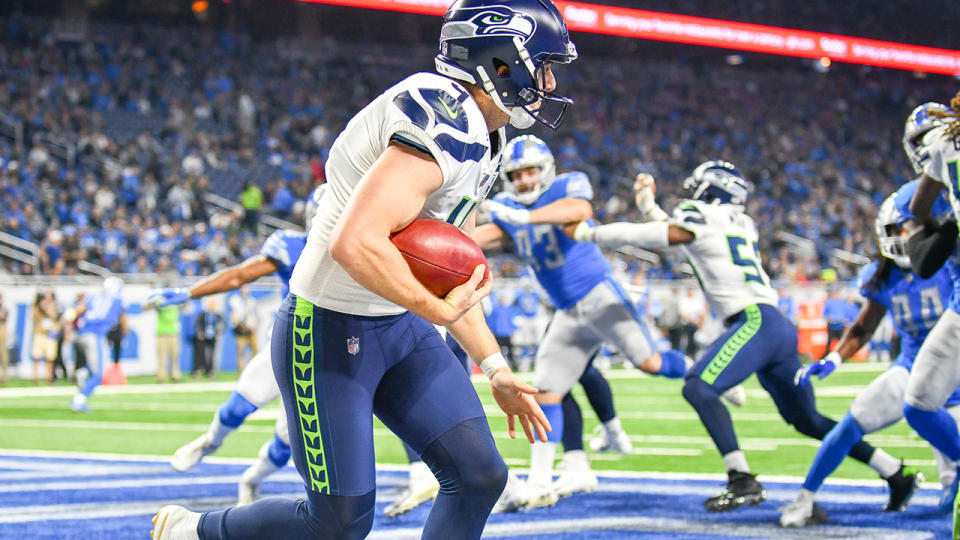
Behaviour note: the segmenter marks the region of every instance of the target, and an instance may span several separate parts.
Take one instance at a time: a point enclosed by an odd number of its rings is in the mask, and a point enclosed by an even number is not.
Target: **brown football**
[[[477,265],[486,263],[486,259],[480,247],[466,234],[456,227],[446,222],[432,219],[420,219],[413,222],[405,228],[391,235],[391,240],[401,253],[418,281],[434,294],[442,298],[454,288],[466,282]],[[482,285],[489,279],[490,271],[487,267]]]

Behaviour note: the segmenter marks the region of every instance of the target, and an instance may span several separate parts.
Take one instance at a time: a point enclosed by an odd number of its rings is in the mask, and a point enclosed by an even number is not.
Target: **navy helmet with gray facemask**
[[[536,120],[553,129],[559,126],[568,107],[574,102],[569,98],[554,94],[546,89],[546,69],[549,64],[568,64],[577,58],[577,50],[570,38],[561,14],[549,0],[459,0],[450,7],[445,16],[440,39],[440,49],[435,61],[438,73],[479,86],[492,98],[497,107],[509,115],[511,125],[520,129],[530,128]]]
[[[745,205],[749,192],[749,185],[733,164],[720,160],[702,162],[683,183],[683,188],[694,191],[690,198],[713,204],[728,204]]]

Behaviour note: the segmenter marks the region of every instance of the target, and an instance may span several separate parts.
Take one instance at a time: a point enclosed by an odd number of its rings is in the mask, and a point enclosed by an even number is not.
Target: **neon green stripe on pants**
[[[322,494],[330,494],[330,488],[319,421],[319,406],[314,381],[315,367],[314,363],[315,355],[313,340],[314,306],[304,299],[297,297],[294,313],[293,338],[293,352],[292,373],[295,393],[297,418],[292,420],[298,422],[302,432],[305,451],[305,460],[309,472],[311,489]]]
[[[760,308],[756,304],[748,306],[744,310],[747,317],[746,322],[731,336],[727,340],[705,368],[701,374],[701,379],[708,384],[712,384],[744,346],[756,335],[762,325],[762,316]]]

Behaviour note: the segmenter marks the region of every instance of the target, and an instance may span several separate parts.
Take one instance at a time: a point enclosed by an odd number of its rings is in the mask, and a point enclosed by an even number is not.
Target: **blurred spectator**
[[[57,316],[54,295],[52,291],[44,291],[37,293],[32,310],[32,318],[33,328],[32,335],[31,356],[33,360],[33,374],[34,384],[39,384],[41,370],[48,382],[52,379],[52,364],[56,356],[57,324]]]
[[[837,342],[841,338],[845,328],[854,321],[856,317],[856,312],[850,307],[857,308],[849,300],[840,296],[840,292],[835,286],[829,290],[827,298],[824,303],[822,317],[826,322],[827,328],[827,335],[826,352],[831,352],[833,343]]]
[[[197,317],[195,325],[196,332],[195,336],[193,377],[197,378],[201,373],[208,378],[213,377],[214,367],[214,357],[216,346],[223,329],[223,318],[216,310],[216,297],[207,297],[202,303],[203,308]]]
[[[172,380],[177,383],[181,378],[180,367],[180,345],[179,328],[180,310],[178,304],[165,306],[157,309],[157,351],[158,359],[157,382],[166,382],[168,370]]]
[[[263,193],[257,185],[251,182],[247,182],[240,196],[241,203],[244,209],[243,226],[246,230],[255,233],[259,223],[260,210],[262,206]]]
[[[517,309],[514,305],[514,296],[508,291],[499,291],[491,294],[490,310],[486,317],[487,324],[494,335],[504,356],[514,369],[518,369],[513,357],[513,349],[512,336],[517,329],[514,320],[517,315]]]
[[[231,295],[229,300],[231,325],[236,341],[236,358],[238,374],[244,370],[247,348],[250,348],[250,357],[256,355],[259,349],[256,334],[257,327],[256,300],[251,296],[249,285],[242,285],[237,294]]]
[[[697,350],[696,333],[703,326],[708,314],[705,300],[699,290],[691,287],[686,289],[686,294],[679,301],[678,311],[682,322],[684,349],[686,355],[691,358],[697,358]]]
[[[673,287],[670,294],[666,295],[661,302],[662,309],[659,317],[657,321],[658,327],[667,331],[669,340],[672,348],[680,350],[684,347],[684,326],[680,317],[679,305],[680,291],[679,287]]]
[[[129,328],[126,316],[126,313],[120,313],[119,317],[115,325],[111,327],[107,334],[107,340],[111,348],[111,356],[113,364],[118,364],[120,361],[124,337],[129,333]]]

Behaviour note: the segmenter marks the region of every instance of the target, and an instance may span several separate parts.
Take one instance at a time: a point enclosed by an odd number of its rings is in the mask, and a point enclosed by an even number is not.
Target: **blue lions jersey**
[[[944,266],[950,274],[954,288],[954,292],[949,301],[948,308],[960,314],[960,254],[955,250]],[[909,204],[919,184],[919,180],[914,180],[897,191],[895,195],[895,206],[904,219],[916,219],[909,209]],[[942,191],[934,201],[930,211],[931,216],[935,219],[948,219],[953,213],[950,203],[944,197]]]
[[[858,277],[858,285],[862,296],[886,307],[893,317],[894,325],[901,338],[901,352],[894,365],[901,365],[910,369],[924,339],[949,303],[954,291],[954,279],[946,265],[929,279],[921,279],[913,273],[894,266],[885,280],[875,288],[865,286],[877,269],[879,263],[871,262],[862,269]]]
[[[557,309],[565,309],[575,304],[597,285],[611,275],[611,269],[597,244],[577,242],[565,234],[559,224],[548,224],[513,225],[499,220],[494,211],[490,219],[509,235],[514,245],[514,254],[531,266],[539,283],[543,287],[551,301]],[[533,210],[565,198],[592,199],[593,191],[587,176],[579,171],[558,175],[547,189],[534,204],[528,207],[517,201],[506,193],[499,193],[494,200],[507,206]]]
[[[275,274],[282,280],[281,296],[285,298],[289,291],[289,282],[295,265],[305,246],[307,238],[307,233],[290,230],[277,230],[269,237],[263,245],[260,253],[277,263],[279,267]]]
[[[123,311],[123,305],[120,297],[113,297],[100,294],[94,296],[87,301],[87,310],[82,318],[83,325],[78,329],[78,333],[92,333],[101,336],[106,336],[110,329],[118,322]]]

